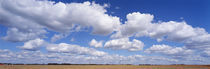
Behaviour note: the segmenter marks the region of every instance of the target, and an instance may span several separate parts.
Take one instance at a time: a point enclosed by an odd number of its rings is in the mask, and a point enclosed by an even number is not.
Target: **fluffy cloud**
[[[105,8],[105,6],[102,6],[98,4],[88,2],[80,3],[72,3],[66,4],[61,2],[57,3],[50,1],[29,0],[1,0],[0,3],[0,24],[1,24],[10,28],[13,28],[10,30],[8,30],[7,36],[4,37],[5,40],[14,41],[25,41],[37,38],[46,33],[46,29],[52,31],[63,33],[69,32],[71,30],[78,30],[77,26],[78,27],[82,27],[82,28],[86,27],[91,29],[93,34],[106,35],[111,33],[117,29],[117,28],[120,24],[119,18],[114,16],[111,16],[107,14],[104,14],[107,12]],[[20,33],[18,34],[9,34],[11,33]],[[14,38],[11,38],[15,36],[19,36]],[[29,38],[25,38],[29,36],[31,37]],[[14,27],[16,30],[13,29]]]
[[[104,46],[105,48],[116,49],[114,50],[118,49],[122,49],[132,51],[139,51],[143,49],[144,45],[144,43],[138,40],[134,39],[131,41],[129,41],[129,38],[121,38],[119,39],[114,39],[106,42]]]
[[[107,53],[102,51],[98,51],[98,50],[92,48],[82,47],[77,45],[73,45],[64,43],[59,43],[61,44],[49,44],[46,49],[50,52],[66,53],[75,54],[85,55],[100,56],[107,55]]]
[[[22,51],[20,52],[10,52],[13,54],[3,53],[5,54],[0,53],[0,61],[3,62],[13,62],[15,61],[17,63],[50,63],[54,62],[61,63],[69,63],[82,64],[86,63],[101,64],[133,64],[138,64],[142,63],[144,64],[145,62],[149,63],[153,63],[153,64],[157,63],[158,64],[162,64],[156,62],[159,61],[166,63],[173,62],[173,63],[177,61],[178,60],[161,57],[157,57],[153,56],[152,57],[148,56],[138,55],[134,55],[126,56],[114,54],[112,55],[95,56],[73,55],[68,55],[60,53],[43,53],[40,51]],[[5,57],[4,58],[2,57],[1,56],[1,55]],[[70,58],[72,59],[69,59]],[[142,62],[139,62],[140,61]]]
[[[84,55],[99,56],[103,56],[108,54],[105,52],[96,50],[96,49],[84,47],[77,45],[70,44],[64,43],[54,44],[43,41],[45,40],[39,39],[35,39],[33,40],[32,40],[25,42],[23,46],[19,46],[18,48],[29,51],[38,51],[42,46],[46,48],[47,51],[54,53],[62,53],[76,55]],[[0,49],[0,52],[3,52],[7,50],[3,50],[1,51]]]
[[[94,47],[98,48],[103,46],[103,42],[101,41],[97,41],[94,39],[92,39],[89,43],[89,45]]]
[[[149,14],[142,14],[138,12],[133,12],[135,13],[131,13],[127,15],[127,22],[126,20],[125,24],[121,25],[120,28],[117,33],[111,36],[113,38],[125,37],[129,37],[134,35],[138,33],[138,34],[145,35],[147,35],[145,34],[149,31],[146,31],[148,27],[149,29],[151,25],[151,21],[153,20],[154,16]]]
[[[20,49],[34,51],[39,50],[41,46],[43,46],[45,43],[45,41],[41,39],[37,38],[39,39],[36,39],[25,42],[23,46],[19,47]]]
[[[202,28],[197,27],[193,27],[189,25],[184,21],[180,22],[173,21],[163,22],[153,22],[154,16],[150,14],[146,13],[135,12],[127,14],[127,21],[121,24],[118,17],[114,16],[108,15],[106,9],[107,5],[103,6],[98,4],[88,2],[80,3],[64,3],[60,2],[56,3],[51,1],[33,0],[0,0],[0,24],[8,28],[7,33],[2,39],[9,41],[16,42],[25,42],[23,46],[18,48],[25,50],[23,52],[13,53],[8,50],[0,50],[0,62],[9,60],[14,61],[21,62],[24,60],[18,61],[18,59],[23,59],[26,61],[33,59],[33,62],[44,60],[51,62],[55,61],[58,62],[63,62],[67,60],[70,62],[74,61],[76,63],[81,62],[79,63],[91,61],[95,63],[117,63],[121,62],[130,63],[139,63],[139,61],[146,63],[148,62],[151,63],[158,62],[163,60],[163,64],[165,61],[170,62],[182,62],[176,57],[181,57],[186,59],[186,61],[202,61],[209,60],[209,58],[205,59],[201,57],[209,57],[210,43],[210,34]],[[144,51],[147,53],[152,53],[161,54],[167,57],[170,56],[176,58],[167,58],[159,56],[156,57],[152,56],[133,55],[129,56],[115,55],[111,55],[105,52],[97,50],[93,48],[83,47],[82,46],[64,43],[54,44],[47,43],[45,47],[49,53],[45,54],[38,51],[42,45],[44,47],[45,41],[41,38],[46,38],[45,34],[46,34],[50,31],[56,32],[52,38],[51,36],[51,41],[54,42],[57,40],[67,37],[69,33],[82,30],[83,29],[87,29],[91,30],[92,34],[105,35],[111,34],[111,33],[117,31],[110,38],[114,38],[106,42],[104,46],[106,48],[117,50],[139,51],[143,49],[144,43],[138,40],[134,39],[130,41],[128,37],[140,37],[144,36],[149,37],[155,39],[159,42],[165,40],[174,42],[183,43],[185,47],[174,47],[166,45],[154,45]],[[90,46],[99,47],[103,47],[103,42],[93,39],[89,44]],[[193,50],[198,50],[200,57],[196,52],[196,55]],[[71,58],[72,60],[68,59]]]
[[[195,49],[203,51],[204,49],[204,51],[209,50],[210,50],[210,34],[204,34],[206,35],[201,35],[194,37],[188,41],[187,40],[185,44],[187,48],[191,49]]]
[[[195,28],[185,23],[187,22],[177,22],[173,21],[165,22],[152,23],[153,18],[154,16],[150,14],[146,14],[137,12],[135,12],[127,15],[127,22],[126,20],[125,24],[121,25],[120,29],[116,34],[112,35],[112,38],[127,37],[134,36],[139,37],[143,36],[147,36],[158,39],[164,39],[173,41],[182,42],[186,40],[188,40],[194,37],[196,37],[200,35],[207,35],[207,32],[202,28]]]
[[[64,38],[68,36],[68,34],[56,34],[51,38],[51,42],[54,42],[60,39]]]
[[[89,63],[98,64],[132,64],[146,64],[144,63],[153,64],[169,64],[182,63],[193,64],[198,62],[194,61],[196,62],[192,61],[199,58],[196,58],[188,60],[183,61],[179,59],[174,59],[161,56],[152,56],[136,55],[132,55],[126,56],[115,54],[111,55],[97,56],[79,55],[71,55],[60,53],[53,53],[47,52],[49,53],[44,53],[40,51],[23,51],[19,52],[10,52],[13,54],[3,53],[5,54],[0,53],[1,56],[0,57],[1,58],[0,61],[3,62],[7,62],[26,63],[53,63],[51,62],[58,63],[64,63],[81,64]],[[204,63],[204,62],[208,64],[209,62],[209,60],[208,59],[204,59],[206,60],[202,62]],[[70,58],[72,59],[69,59]]]
[[[34,31],[36,30],[26,31],[21,31],[20,29],[16,28],[9,28],[7,32],[7,36],[3,37],[4,40],[15,42],[24,41],[30,40],[41,37],[42,38],[46,36],[42,35],[43,34],[47,33],[46,32],[45,30],[40,30]]]
[[[150,31],[149,36],[159,39],[164,39],[177,42],[183,42],[185,43],[189,41],[193,38],[197,37],[201,35],[205,35],[207,34],[205,30],[202,28],[194,28],[191,26],[187,24],[185,23],[187,22],[180,22],[170,21],[168,22],[163,22],[159,24],[155,24],[153,25],[153,29],[151,29],[151,33]]]
[[[197,27],[195,27],[195,28],[183,21],[181,22],[172,21],[166,22],[156,22],[158,23],[152,22],[154,17],[153,15],[149,14],[142,13],[136,12],[135,12],[127,15],[127,21],[119,27],[119,29],[116,33],[111,36],[112,38],[133,37],[131,36],[140,37],[145,36],[150,37],[155,39],[159,42],[164,40],[176,42],[183,43],[185,44],[186,48],[193,49],[199,49],[203,50],[206,49],[210,49],[210,34],[207,34],[209,33],[205,31],[205,29]]]
[[[146,53],[156,53],[165,55],[174,56],[187,56],[193,54],[193,51],[192,50],[180,47],[173,47],[166,45],[153,45],[153,46],[145,50]]]
[[[209,57],[207,52],[201,52],[203,53],[199,52],[201,51],[193,50],[183,47],[174,47],[167,45],[153,45],[153,46],[145,50],[144,52],[150,54],[155,55],[159,55],[167,57],[171,59],[174,59],[178,61],[178,63],[183,62],[186,64],[186,63],[190,63],[189,64],[193,62],[200,62],[205,63],[206,60],[210,60],[207,58]]]

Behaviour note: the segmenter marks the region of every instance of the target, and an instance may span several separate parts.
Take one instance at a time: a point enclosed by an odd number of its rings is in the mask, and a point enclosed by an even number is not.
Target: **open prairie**
[[[130,65],[2,65],[1,67],[0,65],[0,69],[210,69],[210,66],[200,65],[158,65],[146,66]]]

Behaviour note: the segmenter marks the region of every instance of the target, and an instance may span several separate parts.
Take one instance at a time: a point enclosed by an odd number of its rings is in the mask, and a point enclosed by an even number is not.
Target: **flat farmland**
[[[147,66],[141,65],[143,66],[133,65],[0,65],[0,69],[210,69],[210,66],[204,65],[157,65]]]

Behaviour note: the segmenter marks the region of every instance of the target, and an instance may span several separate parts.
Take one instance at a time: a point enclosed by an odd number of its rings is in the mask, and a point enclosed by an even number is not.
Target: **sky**
[[[165,0],[97,0],[0,0],[0,63],[55,63],[90,64],[210,64],[210,13],[210,1],[204,0],[177,0],[173,1]]]

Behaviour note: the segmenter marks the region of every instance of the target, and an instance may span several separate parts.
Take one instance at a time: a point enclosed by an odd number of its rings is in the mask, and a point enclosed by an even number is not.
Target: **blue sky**
[[[66,63],[86,63],[88,62],[102,64],[108,63],[117,64],[122,60],[124,64],[144,64],[148,63],[161,64],[172,64],[176,63],[187,64],[209,64],[210,50],[210,25],[209,23],[210,13],[209,1],[205,0],[178,0],[174,1],[164,0],[131,0],[133,1],[125,0],[70,0],[52,0],[48,1],[36,0],[0,0],[0,58],[0,62],[27,63],[47,63],[51,62]]]

